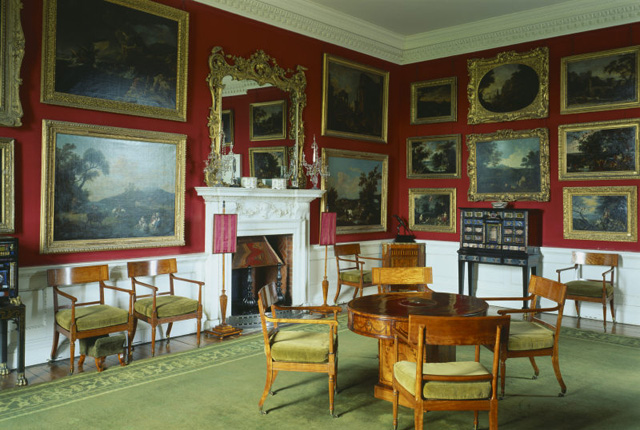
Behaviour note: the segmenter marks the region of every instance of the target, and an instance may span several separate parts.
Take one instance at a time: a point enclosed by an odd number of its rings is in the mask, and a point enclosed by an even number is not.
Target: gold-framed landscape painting
[[[381,143],[387,143],[388,111],[389,72],[325,53],[323,59],[323,80],[322,123],[321,128],[323,136],[331,136],[371,141]]]
[[[562,125],[558,126],[559,168],[559,180],[634,179],[640,178],[640,119],[630,119]]]
[[[105,250],[180,246],[184,245],[186,135],[48,120],[43,120],[42,141],[42,182],[40,240],[40,253],[91,252]]]
[[[565,239],[591,240],[625,242],[637,242],[638,238],[637,223],[637,186],[608,186],[604,187],[563,187],[563,234]]]
[[[0,233],[6,234],[15,232],[15,148],[15,140],[8,138],[0,138],[0,163],[2,170],[0,177],[0,190],[1,194],[0,211]]]
[[[270,186],[272,178],[282,178],[288,166],[288,151],[286,146],[278,146],[276,147],[257,147],[249,148],[250,176],[255,177],[262,181],[265,185]]]
[[[1,73],[0,82],[0,125],[5,126],[18,127],[22,125],[21,119],[23,115],[23,111],[19,91],[22,82],[20,71],[25,51],[25,40],[20,17],[21,10],[23,5],[21,0],[0,0],[0,69]]]
[[[561,114],[566,114],[640,107],[640,45],[611,50],[589,53],[565,57],[561,58]]]
[[[388,155],[335,149],[322,148],[322,162],[332,174],[322,177],[321,188],[326,191],[321,200],[321,212],[329,211],[337,213],[337,233],[342,234],[375,232],[386,231],[387,225],[388,167]]]
[[[467,144],[469,151],[469,156],[467,164],[467,171],[470,181],[468,197],[470,201],[548,201],[550,197],[549,148],[548,129],[544,128],[526,130],[502,130],[492,133],[467,135]]]
[[[188,12],[148,0],[44,0],[41,101],[45,103],[89,109],[180,121],[186,121],[187,109],[187,85],[189,18]]]
[[[407,157],[407,178],[412,179],[456,179],[461,177],[461,135],[457,134],[446,135],[413,137],[407,139],[406,155]]]
[[[445,122],[455,122],[457,119],[457,77],[449,77],[440,79],[411,83],[411,124],[421,124]]]
[[[456,215],[457,211],[456,202],[456,188],[409,188],[409,229],[416,231],[422,231],[452,233],[456,233]]]
[[[500,53],[495,57],[484,59],[468,59],[469,81],[467,91],[469,103],[468,124],[475,124],[539,118],[544,118],[548,116],[549,95],[549,52],[547,47],[539,47],[527,52],[519,53],[512,51]]]

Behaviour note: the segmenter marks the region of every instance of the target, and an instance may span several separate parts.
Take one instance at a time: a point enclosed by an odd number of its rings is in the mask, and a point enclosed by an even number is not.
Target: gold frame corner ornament
[[[304,187],[306,179],[302,165],[305,137],[303,113],[307,103],[306,94],[306,68],[300,65],[296,66],[296,70],[285,69],[278,65],[277,60],[259,49],[247,58],[226,54],[221,46],[215,46],[211,51],[208,61],[209,67],[209,73],[206,79],[211,94],[212,102],[207,119],[211,149],[204,180],[207,186],[221,185],[217,173],[216,161],[222,154],[221,132],[222,128],[222,92],[224,88],[223,78],[228,75],[234,80],[254,80],[260,85],[269,84],[289,93],[288,114],[290,128],[289,135],[294,136],[298,143],[298,153],[293,155],[297,158],[297,179],[300,186]]]
[[[545,47],[538,47],[527,52],[519,53],[513,51],[503,52],[492,58],[468,59],[468,69],[469,79],[467,94],[469,103],[468,124],[474,124],[511,121],[527,119],[544,118],[548,117],[549,95],[549,49]],[[510,64],[517,64],[527,66],[535,71],[539,82],[538,91],[532,102],[528,105],[517,110],[502,112],[495,112],[487,110],[480,102],[478,93],[482,79],[495,68]]]
[[[637,186],[597,186],[595,187],[567,187],[563,188],[563,235],[564,239],[621,242],[638,242],[637,191]],[[626,215],[627,232],[618,232],[603,230],[576,230],[573,223],[574,219],[573,214],[574,210],[573,203],[573,196],[588,196],[592,197],[615,196],[624,196],[627,202]]]

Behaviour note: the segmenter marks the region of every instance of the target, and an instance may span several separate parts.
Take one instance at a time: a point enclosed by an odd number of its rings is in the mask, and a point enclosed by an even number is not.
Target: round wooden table
[[[375,397],[386,400],[392,401],[392,386],[394,355],[393,338],[394,340],[393,328],[404,332],[408,332],[408,319],[410,314],[437,316],[483,316],[487,314],[488,305],[484,300],[470,296],[455,294],[432,292],[403,292],[370,295],[357,298],[348,303],[348,326],[351,331],[358,334],[379,339],[379,379],[374,390]],[[431,362],[438,362],[455,361],[455,347],[431,345],[427,345],[427,360]],[[415,361],[415,355],[411,346],[400,341],[398,351],[398,359]]]

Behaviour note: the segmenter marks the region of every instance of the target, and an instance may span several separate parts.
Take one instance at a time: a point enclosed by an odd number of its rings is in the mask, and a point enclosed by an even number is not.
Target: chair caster
[[[259,411],[261,415],[266,415],[267,413],[267,411],[264,411],[263,408],[260,408]]]
[[[558,395],[558,397],[565,397],[565,392],[560,392]]]
[[[537,380],[538,379],[538,375],[533,375],[531,379],[533,380]]]

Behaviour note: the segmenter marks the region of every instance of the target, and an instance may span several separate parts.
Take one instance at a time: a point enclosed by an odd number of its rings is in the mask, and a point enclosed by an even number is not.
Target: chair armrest
[[[182,278],[174,275],[173,278],[176,280],[182,281],[190,283],[198,284],[199,286],[203,286],[204,284],[204,282],[185,278]]]
[[[483,298],[485,297],[480,298],[481,300],[488,301],[527,301],[531,300],[534,296],[531,295],[527,297],[495,297]]]
[[[614,267],[612,267],[601,274],[604,279],[606,275],[613,272],[614,271]]]
[[[377,261],[383,261],[383,259],[378,257],[373,257],[359,256],[360,259],[372,260]]]
[[[105,283],[104,286],[106,288],[110,289],[127,293],[130,295],[134,295],[133,291],[119,287],[111,285]]]
[[[286,324],[284,323],[293,324],[322,324],[337,327],[338,323],[337,320],[329,319],[309,319],[287,318],[276,318],[265,316],[265,320],[271,322],[279,324]]]
[[[560,306],[556,306],[551,308],[538,308],[516,309],[502,309],[497,311],[499,315],[512,314],[516,314],[516,313],[520,314],[529,313],[535,314],[536,313],[556,311],[559,310]]]
[[[71,295],[60,290],[56,287],[54,287],[53,291],[54,293],[62,296],[72,301],[73,305],[74,304],[79,300],[77,298]]]
[[[573,266],[557,269],[556,268],[556,273],[558,273],[558,274],[563,271],[570,270],[574,270],[576,269],[576,265],[573,265]]]
[[[152,289],[154,292],[154,293],[158,291],[158,288],[154,286],[144,282],[138,280],[134,278],[132,278],[134,284],[139,285]]]

